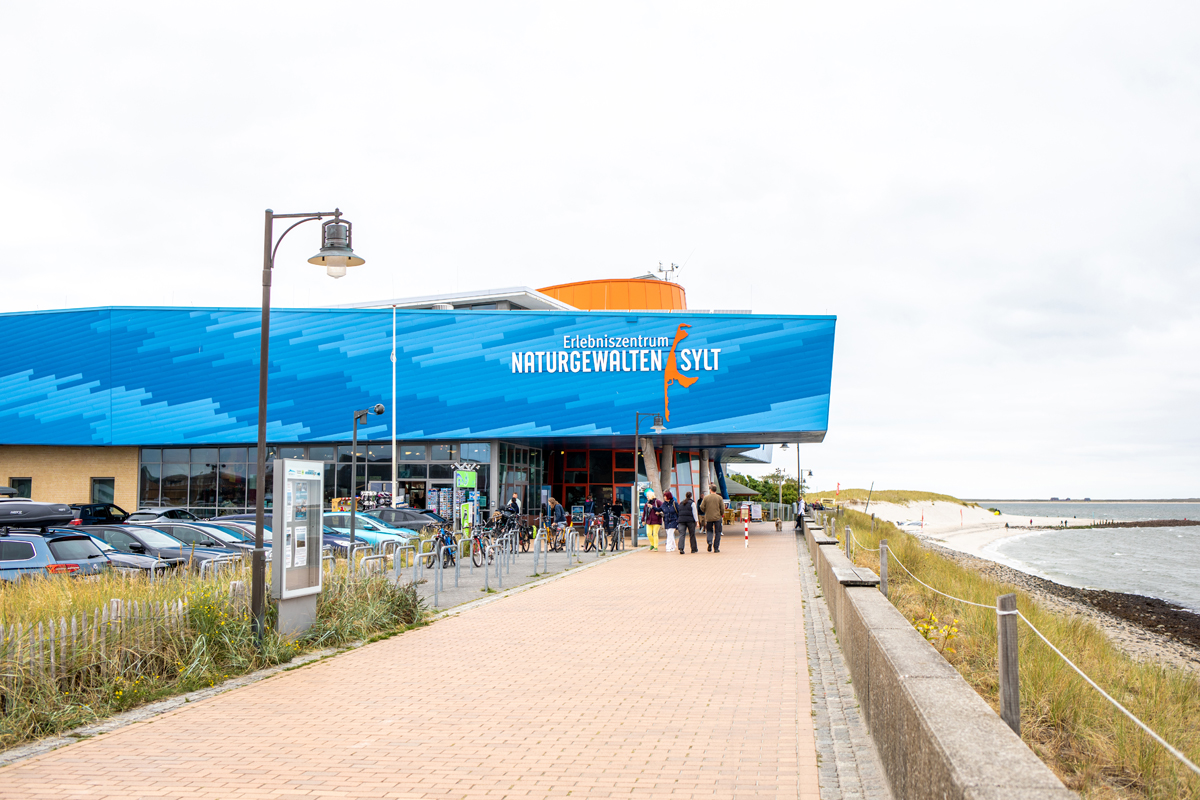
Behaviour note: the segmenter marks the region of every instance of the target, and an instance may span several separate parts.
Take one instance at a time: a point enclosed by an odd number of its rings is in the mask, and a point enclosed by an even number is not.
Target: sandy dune
[[[1056,527],[1064,521],[1061,517],[1018,517],[1010,515],[995,515],[983,507],[965,506],[943,501],[915,501],[905,505],[872,501],[868,510],[879,518],[901,525],[905,531],[922,535],[940,541],[948,547],[980,557],[996,560],[994,554],[983,551],[986,546],[1001,539],[1028,532],[1032,528]],[[1081,526],[1091,524],[1091,519],[1067,519],[1068,525]],[[866,505],[864,501],[851,501],[847,506],[862,512]]]

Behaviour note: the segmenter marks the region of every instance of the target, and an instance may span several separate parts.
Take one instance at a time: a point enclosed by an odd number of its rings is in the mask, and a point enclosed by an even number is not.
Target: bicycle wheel
[[[483,549],[481,541],[477,538],[472,538],[471,545],[471,551],[472,561],[475,567],[481,567],[483,564]]]
[[[522,552],[527,552],[530,545],[530,538],[528,530],[522,530],[519,535],[519,544]]]

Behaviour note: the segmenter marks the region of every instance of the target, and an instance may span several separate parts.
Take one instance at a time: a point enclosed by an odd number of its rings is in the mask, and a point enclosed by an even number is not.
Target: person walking
[[[700,510],[703,515],[709,552],[719,552],[720,543],[722,532],[722,519],[724,511],[724,504],[723,499],[717,492],[716,484],[709,484],[709,493],[701,501]]]
[[[696,537],[697,510],[691,491],[685,493],[685,499],[678,504],[678,535],[677,544],[680,555],[685,553],[685,535],[690,536],[691,553],[698,552]]]
[[[658,537],[662,527],[662,503],[657,500],[653,491],[647,491],[643,508],[642,519],[645,525],[650,550],[658,551]]]
[[[662,505],[663,523],[667,538],[666,552],[673,552],[676,548],[676,533],[678,525],[678,504],[670,491],[665,491]]]

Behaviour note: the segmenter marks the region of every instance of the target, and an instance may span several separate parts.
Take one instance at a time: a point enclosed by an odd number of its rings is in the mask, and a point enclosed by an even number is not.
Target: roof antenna
[[[674,273],[680,269],[680,266],[672,262],[669,267],[663,267],[662,262],[659,262],[657,271],[663,275],[662,280],[667,281],[671,281]]]

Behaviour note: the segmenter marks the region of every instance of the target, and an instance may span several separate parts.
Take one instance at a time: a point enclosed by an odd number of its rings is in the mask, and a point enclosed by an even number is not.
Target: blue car
[[[416,533],[409,529],[393,527],[376,518],[357,511],[355,515],[355,539],[376,546],[388,541],[394,541],[402,545],[412,544],[418,537]],[[348,537],[350,530],[350,512],[334,512],[324,514],[326,524]]]
[[[252,543],[254,539],[255,514],[240,514],[238,515],[229,515],[215,518],[207,524],[220,524],[229,528],[234,526],[246,532],[247,541]],[[349,544],[349,536],[342,534],[327,524],[323,525],[322,544],[331,547],[334,552],[344,557]],[[264,542],[264,547],[271,547],[272,543],[270,535],[271,529],[270,524],[264,524],[265,537]],[[362,537],[356,537],[360,542]]]

